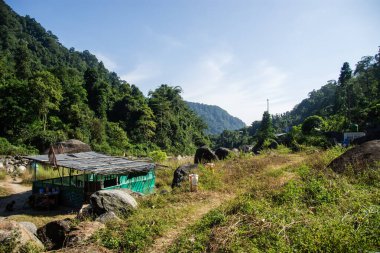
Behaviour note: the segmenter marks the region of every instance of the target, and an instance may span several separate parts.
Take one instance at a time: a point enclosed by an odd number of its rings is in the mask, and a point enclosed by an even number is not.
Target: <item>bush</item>
[[[309,134],[315,131],[317,131],[324,126],[324,121],[320,116],[314,115],[312,116],[310,116],[305,119],[302,125],[302,132],[305,134]]]
[[[18,155],[23,155],[34,154],[38,153],[38,150],[35,149],[30,147],[24,146],[16,146],[11,144],[7,139],[0,137],[0,154],[3,155],[13,155],[11,156]]]
[[[162,162],[166,160],[167,158],[167,156],[165,152],[160,150],[156,150],[156,151],[149,152],[148,156],[155,162]]]

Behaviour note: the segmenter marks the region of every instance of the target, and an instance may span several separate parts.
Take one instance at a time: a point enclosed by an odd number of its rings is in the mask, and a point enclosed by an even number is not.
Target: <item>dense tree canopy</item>
[[[137,87],[122,80],[113,72],[109,72],[97,58],[88,51],[79,52],[72,48],[68,49],[61,45],[57,37],[51,32],[46,30],[30,16],[22,17],[11,10],[4,2],[0,0],[0,137],[6,138],[11,144],[35,147],[42,151],[52,143],[69,138],[75,138],[91,144],[95,150],[120,154],[128,153],[137,155],[146,154],[151,150],[160,148],[172,153],[192,153],[197,146],[207,142],[204,133],[205,125],[200,118],[191,111],[180,95],[181,88],[163,85],[156,90],[150,92],[149,98],[145,97]]]

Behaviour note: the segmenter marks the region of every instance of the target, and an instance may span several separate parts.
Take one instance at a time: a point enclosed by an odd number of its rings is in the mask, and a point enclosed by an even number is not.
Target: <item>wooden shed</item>
[[[56,178],[38,180],[38,164],[52,165],[52,159],[47,155],[27,156],[26,158],[32,161],[32,168],[34,169],[33,194],[54,195],[59,195],[60,203],[67,206],[78,207],[87,202],[91,194],[99,190],[104,190],[122,188],[126,188],[142,194],[149,194],[154,191],[155,181],[155,164],[144,161],[130,160],[124,157],[114,157],[90,151],[92,152],[86,152],[54,155],[54,166],[58,169],[69,171],[65,176],[61,176]]]

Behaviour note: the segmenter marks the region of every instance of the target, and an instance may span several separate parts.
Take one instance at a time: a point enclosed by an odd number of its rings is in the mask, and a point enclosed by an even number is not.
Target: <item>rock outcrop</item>
[[[228,149],[223,147],[219,147],[219,148],[215,150],[215,153],[219,160],[223,160],[225,159],[230,155],[232,151]]]
[[[341,173],[345,171],[350,165],[354,171],[358,172],[363,169],[370,167],[372,168],[379,169],[380,157],[380,140],[372,140],[374,141],[369,141],[362,144],[354,147],[350,149],[337,158],[332,161],[328,166],[337,173]]]
[[[70,231],[72,226],[72,220],[68,219],[63,219],[65,220],[61,220],[53,221],[48,223],[44,226],[38,229],[37,230],[37,236],[44,244],[47,250],[53,250],[62,248],[66,239],[67,235]]]
[[[63,246],[67,247],[71,247],[82,244],[92,236],[94,235],[94,233],[100,229],[105,228],[105,224],[95,221],[96,222],[84,221],[86,222],[82,222],[76,226],[71,229],[66,236],[65,245]]]
[[[202,163],[207,163],[218,160],[218,158],[214,152],[208,147],[206,146],[204,146],[197,149],[195,154],[194,161],[195,164]]]
[[[90,196],[90,203],[94,214],[99,215],[106,213],[111,211],[118,215],[120,214],[124,216],[129,214],[137,208],[137,203],[135,199],[126,191],[118,189],[111,190],[101,190],[96,192]]]
[[[44,249],[44,246],[40,240],[31,232],[23,225],[15,221],[4,218],[0,219],[0,243],[4,248],[8,252],[20,252],[23,247],[28,244],[31,244],[37,248]]]
[[[72,153],[87,152],[91,151],[91,147],[87,144],[75,139],[70,139],[70,140],[59,142],[55,144],[52,146],[54,149],[55,154],[68,153]],[[44,154],[48,154],[49,153],[49,149],[47,149],[44,153]]]
[[[95,219],[95,221],[105,224],[110,222],[119,221],[121,220],[114,212],[110,211],[108,212],[107,212],[103,214],[102,214]]]
[[[199,166],[196,164],[189,164],[178,167],[174,172],[173,179],[171,187],[173,188],[176,187],[180,187],[181,183],[182,182],[188,179],[188,175],[190,174],[192,170],[197,168]]]

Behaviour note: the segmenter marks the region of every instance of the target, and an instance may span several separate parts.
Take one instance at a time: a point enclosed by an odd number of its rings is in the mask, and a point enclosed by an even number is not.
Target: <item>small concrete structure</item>
[[[364,132],[345,132],[344,135],[343,140],[343,144],[344,146],[348,146],[352,141],[358,138],[362,137],[366,135]]]

